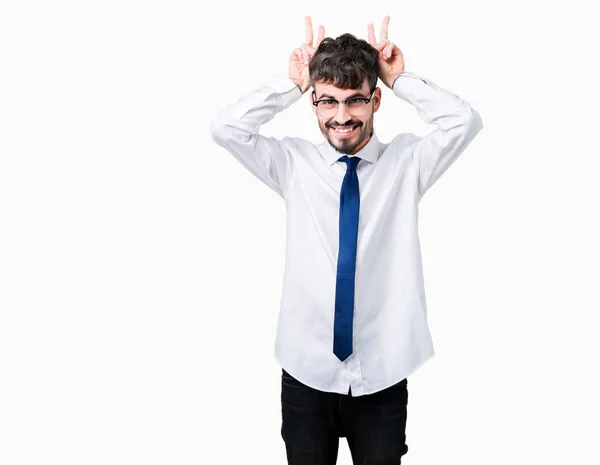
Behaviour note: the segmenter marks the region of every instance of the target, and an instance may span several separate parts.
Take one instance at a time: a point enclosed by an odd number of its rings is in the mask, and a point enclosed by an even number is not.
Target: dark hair
[[[322,40],[309,64],[309,71],[311,83],[313,90],[316,82],[322,81],[326,84],[333,85],[342,89],[357,89],[362,87],[365,77],[368,81],[369,91],[373,91],[377,85],[379,54],[377,50],[366,41],[346,32],[335,39],[328,37]]]

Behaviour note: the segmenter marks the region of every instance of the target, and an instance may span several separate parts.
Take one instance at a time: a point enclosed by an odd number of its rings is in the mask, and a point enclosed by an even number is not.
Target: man
[[[282,433],[289,465],[336,464],[340,436],[347,438],[354,464],[399,464],[406,451],[407,377],[435,354],[428,327],[418,231],[418,203],[424,194],[459,156],[483,126],[481,117],[467,102],[418,75],[405,71],[402,51],[388,39],[389,16],[385,17],[378,43],[371,23],[368,28],[369,42],[347,34],[325,39],[322,25],[314,47],[311,19],[306,16],[307,40],[290,55],[289,70],[224,110],[211,124],[212,138],[285,200],[287,215],[286,265],[274,355],[282,367]],[[381,102],[381,89],[376,86],[378,79],[405,101],[415,106],[420,118],[438,128],[422,138],[410,133],[400,133],[389,143],[379,142],[372,123]],[[299,99],[312,85],[311,104],[325,141],[317,146],[302,138],[288,137],[279,140],[258,135],[260,127]]]

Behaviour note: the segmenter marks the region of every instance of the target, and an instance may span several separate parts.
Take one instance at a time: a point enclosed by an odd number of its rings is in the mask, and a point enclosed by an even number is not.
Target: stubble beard
[[[369,126],[372,126],[372,118],[368,121],[359,123],[359,125],[356,129],[357,133],[348,138],[338,138],[333,134],[331,132],[328,127],[321,123],[320,124],[321,131],[332,148],[337,152],[344,155],[351,155],[364,141],[371,134],[372,130]]]

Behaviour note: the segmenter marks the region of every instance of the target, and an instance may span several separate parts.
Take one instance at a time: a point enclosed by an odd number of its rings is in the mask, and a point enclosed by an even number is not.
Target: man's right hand
[[[320,25],[316,44],[313,48],[313,34],[311,16],[305,16],[306,30],[306,42],[292,52],[289,61],[289,76],[300,88],[302,93],[306,92],[310,86],[309,63],[325,35],[324,26]]]

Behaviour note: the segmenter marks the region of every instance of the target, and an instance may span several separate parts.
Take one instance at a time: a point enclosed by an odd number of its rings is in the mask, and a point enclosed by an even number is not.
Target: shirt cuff
[[[414,73],[409,72],[405,71],[405,72],[399,75],[394,81],[392,85],[392,90],[400,80],[400,84],[397,85],[401,85],[401,82],[402,78],[416,79],[420,79],[422,81],[426,84],[428,84],[425,78]]]

